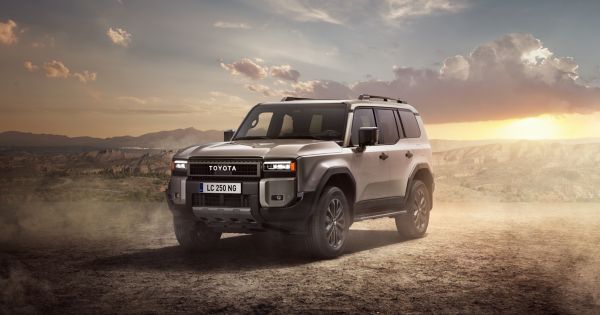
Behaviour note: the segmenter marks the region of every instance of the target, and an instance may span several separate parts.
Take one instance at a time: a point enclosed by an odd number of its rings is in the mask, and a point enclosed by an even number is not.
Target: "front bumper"
[[[313,192],[298,193],[281,187],[286,187],[286,183],[279,178],[267,179],[252,181],[242,181],[242,195],[219,195],[198,193],[201,180],[195,180],[190,178],[173,176],[166,192],[169,207],[174,216],[183,217],[190,220],[200,221],[217,231],[236,233],[244,233],[268,230],[278,230],[294,234],[301,234],[305,232],[312,210],[315,199]],[[284,201],[270,200],[267,193],[271,193],[284,196]],[[226,179],[218,182],[228,182]]]

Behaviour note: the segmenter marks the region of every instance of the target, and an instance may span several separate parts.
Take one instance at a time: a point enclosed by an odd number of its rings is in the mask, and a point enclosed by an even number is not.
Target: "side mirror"
[[[362,152],[365,150],[366,146],[374,145],[378,143],[379,135],[379,131],[377,127],[361,127],[359,130],[359,136],[358,134],[359,141],[357,150],[358,152]]]
[[[228,130],[224,131],[224,141],[226,142],[231,141],[235,132],[233,129]]]

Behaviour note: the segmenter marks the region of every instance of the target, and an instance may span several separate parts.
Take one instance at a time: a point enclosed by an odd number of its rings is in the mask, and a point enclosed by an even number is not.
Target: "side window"
[[[373,109],[369,108],[359,108],[354,111],[354,115],[352,127],[351,141],[351,145],[358,145],[358,134],[360,127],[376,127],[375,119]]]
[[[379,144],[395,144],[400,138],[398,131],[398,128],[396,123],[396,119],[394,114],[394,110],[390,109],[376,109],[379,132]]]
[[[402,127],[401,121],[400,120],[399,111],[397,110],[395,110],[395,118],[399,134],[401,139],[406,138],[406,136]]]
[[[403,128],[407,138],[419,138],[421,135],[421,131],[414,113],[407,111],[401,110],[397,113],[399,113]]]

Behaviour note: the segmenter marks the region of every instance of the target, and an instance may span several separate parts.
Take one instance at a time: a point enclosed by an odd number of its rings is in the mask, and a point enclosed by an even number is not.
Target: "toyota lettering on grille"
[[[237,171],[236,166],[234,165],[209,165],[209,170],[212,171],[229,171],[227,172]]]

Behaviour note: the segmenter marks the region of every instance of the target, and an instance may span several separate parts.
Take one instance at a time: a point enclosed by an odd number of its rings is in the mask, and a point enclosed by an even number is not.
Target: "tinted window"
[[[394,144],[400,139],[399,135],[395,117],[394,116],[394,111],[390,109],[377,109],[376,111],[377,113],[379,133],[379,144]]]
[[[273,113],[269,112],[264,112],[259,114],[253,122],[248,128],[246,132],[247,137],[248,136],[261,137],[266,136],[270,121]]]
[[[402,128],[402,124],[401,124],[399,115],[398,111],[395,111],[395,118],[397,126],[398,131],[400,136],[400,138],[406,138],[406,137]]]
[[[413,112],[407,111],[401,111],[403,110],[399,111],[399,112],[404,131],[407,138],[418,138],[421,136],[421,132],[417,121],[415,116]]]
[[[248,115],[242,124],[234,140],[271,139],[308,139],[331,140],[341,142],[344,136],[347,108],[345,104],[294,104],[293,106],[289,105],[260,105],[255,107]]]
[[[368,108],[359,108],[354,111],[354,117],[352,126],[351,145],[358,145],[358,134],[360,127],[376,127],[375,119],[374,114],[372,109]]]

